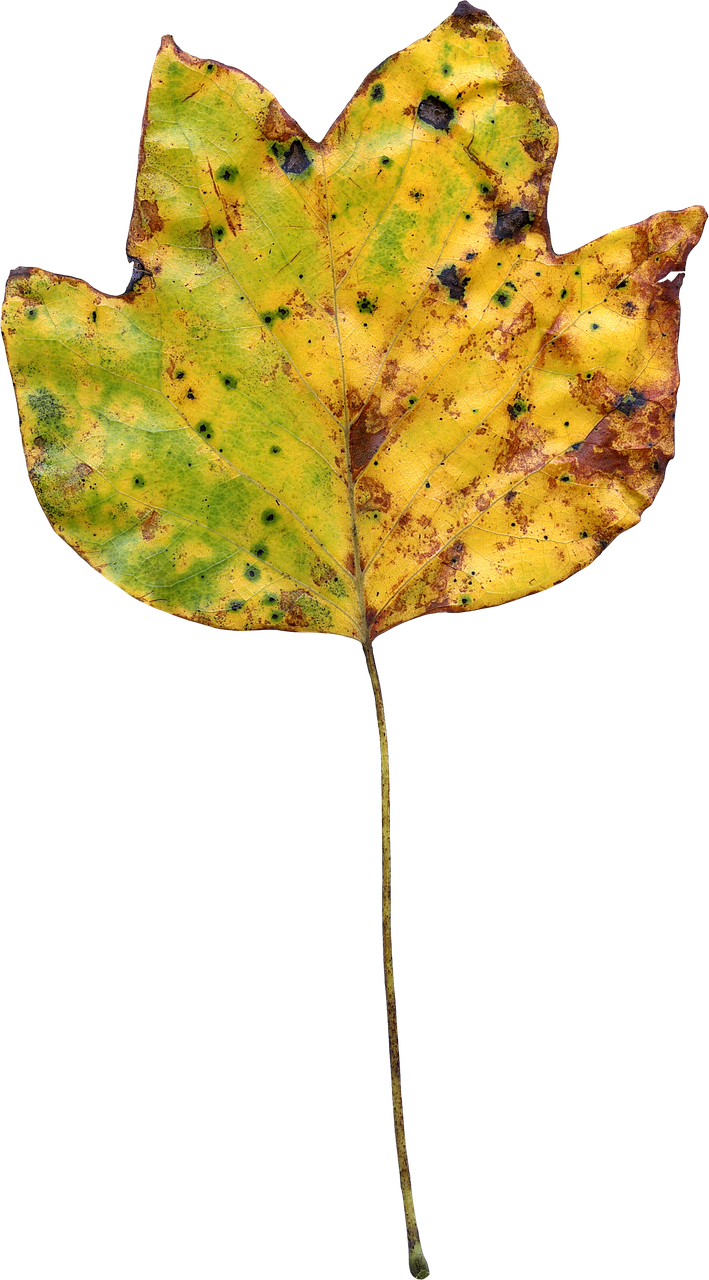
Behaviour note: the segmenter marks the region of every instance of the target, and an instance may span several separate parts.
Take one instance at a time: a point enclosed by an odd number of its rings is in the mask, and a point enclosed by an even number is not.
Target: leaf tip
[[[451,19],[463,19],[469,22],[491,26],[497,25],[487,12],[469,3],[468,0],[459,0],[459,2],[451,15]]]

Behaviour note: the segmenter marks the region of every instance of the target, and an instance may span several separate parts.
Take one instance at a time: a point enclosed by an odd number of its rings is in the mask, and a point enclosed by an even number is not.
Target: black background
[[[105,583],[51,534],[26,480],[9,381],[5,388],[6,623],[21,711],[14,728],[33,872],[19,869],[18,922],[34,959],[17,970],[41,1008],[37,1026],[56,1065],[56,1035],[68,1056],[54,1093],[43,1084],[47,1189],[63,1179],[63,1089],[72,1089],[75,1143],[96,1142],[91,1158],[100,1170],[122,1160],[125,1127],[134,1129],[133,1179],[178,1188],[160,1226],[170,1252],[185,1229],[181,1198],[197,1218],[207,1261],[237,1234],[260,1268],[305,1259],[312,1275],[370,1275],[406,1274],[390,1133],[379,953],[378,755],[363,652],[347,640],[274,634],[226,635],[151,612]],[[468,617],[433,617],[396,629],[375,644],[393,747],[395,929],[406,1105],[422,1237],[436,1276],[467,1274],[471,1255],[539,1258],[564,1274],[603,1251],[618,1216],[627,1240],[675,1263],[684,1210],[672,1206],[672,1230],[659,1237],[655,1205],[674,1203],[667,1075],[655,1075],[670,1042],[682,1061],[688,1050],[677,1017],[678,975],[691,961],[692,854],[676,807],[677,673],[684,659],[677,623],[699,393],[704,245],[691,260],[684,289],[678,456],[652,509],[589,569],[545,595]],[[188,13],[149,3],[103,26],[20,16],[4,69],[4,270],[35,263],[121,294],[129,276],[124,254],[143,97],[157,43],[166,30],[188,51],[237,65],[265,83],[317,139],[371,67],[436,24],[448,10],[415,5],[194,6]],[[544,91],[563,138],[548,211],[557,253],[655,210],[704,202],[700,43],[689,23],[633,6],[499,5],[492,11]],[[142,1047],[132,1086],[111,1053],[85,1076],[73,1069],[106,1018],[118,1044]],[[97,1203],[83,1182],[99,1249],[141,1220],[133,1199]],[[58,1215],[69,1248],[84,1240],[76,1218]],[[113,1130],[114,1102],[128,1091],[135,1107]],[[159,1132],[147,1166],[143,1145]],[[154,1126],[168,1097],[164,1131]]]

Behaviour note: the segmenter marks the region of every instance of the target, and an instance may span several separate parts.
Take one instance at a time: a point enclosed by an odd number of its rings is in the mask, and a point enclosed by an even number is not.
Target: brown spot
[[[366,513],[374,511],[384,512],[390,509],[392,498],[390,493],[381,482],[369,474],[361,482],[357,494],[357,508],[359,513]]]
[[[543,143],[538,139],[522,139],[521,144],[523,148],[532,159],[537,163],[543,162],[545,156],[545,149]]]
[[[393,358],[389,358],[386,363],[380,377],[380,381],[385,388],[390,388],[398,376],[400,371],[400,365],[398,360]]]
[[[577,478],[584,479],[591,479],[595,473],[599,473],[627,478],[633,473],[627,453],[622,452],[615,447],[618,440],[617,434],[608,418],[604,418],[589,434],[574,453],[569,455],[572,460],[570,464]]]
[[[156,200],[141,199],[140,204],[140,208],[143,221],[148,227],[151,234],[156,234],[162,230],[164,226],[164,222],[160,215]]]
[[[283,143],[291,141],[294,135],[300,132],[298,124],[280,105],[274,97],[270,102],[262,126],[262,131],[266,139]]]
[[[494,237],[500,242],[511,238],[517,243],[533,222],[534,216],[530,211],[520,206],[497,209],[495,225],[493,232]]]
[[[278,607],[284,614],[283,621],[286,627],[293,629],[307,629],[309,625],[309,620],[302,607],[302,601],[308,599],[307,594],[301,590],[297,589],[289,592],[281,592],[279,596]]]
[[[146,541],[150,541],[154,538],[158,528],[159,522],[159,517],[157,511],[153,510],[141,525],[141,536]]]
[[[315,585],[321,587],[326,587],[332,584],[337,578],[337,573],[334,567],[328,565],[321,560],[317,560],[314,565],[311,571],[311,576]]]
[[[380,411],[380,402],[372,398],[350,426],[349,438],[350,442],[350,455],[353,477],[356,479],[374,455],[388,434],[389,428],[388,420]]]
[[[544,438],[541,431],[532,423],[526,419],[520,418],[510,428],[495,461],[495,469],[503,471],[508,474],[513,473],[527,474],[543,466],[549,456],[544,447]]]

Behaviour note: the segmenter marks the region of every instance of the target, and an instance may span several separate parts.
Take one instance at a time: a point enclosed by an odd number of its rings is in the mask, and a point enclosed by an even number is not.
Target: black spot
[[[581,538],[586,538],[588,537],[588,533],[586,531],[582,531],[580,535]]]
[[[266,544],[262,543],[256,543],[251,547],[251,551],[258,559],[264,559],[268,557],[268,548]]]
[[[281,451],[281,447],[275,444],[271,446],[270,451],[271,454],[279,454]]]
[[[261,521],[265,524],[273,524],[279,519],[278,513],[272,509],[265,509],[261,515]]]
[[[216,175],[217,179],[224,182],[229,183],[233,182],[238,175],[238,170],[235,165],[228,164],[220,167]]]
[[[363,314],[373,314],[377,307],[377,302],[366,297],[358,298],[357,305],[358,310]]]
[[[198,426],[198,431],[201,433],[206,433],[208,429],[209,424],[205,422],[201,422]]]
[[[385,93],[384,86],[381,82],[377,82],[372,88],[370,92],[370,99],[374,102],[380,102],[384,99]]]
[[[278,316],[282,319],[287,318],[290,314],[289,309],[283,306],[278,307]]]
[[[470,281],[470,277],[462,277],[455,266],[450,266],[441,271],[438,276],[439,281],[449,290],[449,296],[451,300],[462,301],[464,297],[465,288]]]
[[[440,130],[447,131],[454,116],[454,110],[449,105],[435,95],[430,95],[419,103],[417,114],[422,121]]]
[[[593,324],[592,322],[591,329],[594,330],[598,330],[600,326],[599,325],[599,324],[594,322]]]
[[[302,143],[299,139],[295,139],[285,153],[281,166],[282,170],[287,174],[292,175],[299,175],[305,172],[311,166],[312,162],[305,150]]]
[[[561,300],[565,300],[568,295],[568,292],[566,288],[562,288],[560,295]]]
[[[418,202],[422,199],[424,194],[422,191],[416,189],[409,192],[410,197]]]
[[[214,64],[209,62],[206,66],[206,70],[209,74],[210,73],[214,70]]]
[[[225,234],[225,228],[220,226],[220,227],[215,228],[213,234],[217,241],[221,241]]]
[[[561,482],[570,482],[571,478],[571,476],[567,474],[565,474],[560,477]]]
[[[627,279],[624,279],[619,282],[615,287],[617,289],[624,288],[626,287],[628,283]]]
[[[511,300],[511,296],[502,290],[495,294],[493,300],[502,306],[508,306]]]
[[[466,261],[471,261],[475,259],[478,253],[474,252],[468,252],[466,255]]]
[[[134,478],[134,486],[139,488],[144,487],[145,483],[145,479],[141,476],[143,475],[139,475]]]
[[[241,600],[232,600],[228,606],[231,611],[237,611],[241,610],[244,606],[245,601]]]
[[[94,310],[92,313],[92,321],[95,323],[97,319],[97,312]]]
[[[175,376],[177,380],[182,380],[185,376],[185,375],[184,371],[178,371]]]
[[[194,400],[195,398],[194,392],[193,392],[191,388],[188,390],[186,398],[190,400]]]
[[[249,580],[254,581],[259,579],[261,575],[261,570],[259,567],[249,564],[247,564],[244,571],[245,575]]]
[[[519,396],[513,404],[507,404],[507,411],[511,419],[515,420],[523,413],[527,411],[528,406]]]
[[[222,380],[225,387],[229,389],[237,387],[237,382],[235,378],[228,375],[224,376]]]
[[[380,160],[380,163],[385,166],[387,166],[390,162],[390,158],[387,156],[382,156]]]
[[[509,280],[505,282],[505,286],[506,288],[510,288],[516,292],[517,290],[517,286],[511,281]]]
[[[416,398],[414,397],[410,397],[409,400],[409,404],[413,406],[416,402]]]
[[[533,215],[527,210],[521,207],[515,207],[507,210],[500,209],[497,211],[494,235],[499,242],[512,237],[533,223]]]
[[[264,320],[265,324],[269,325],[272,323],[273,317],[269,314],[264,315]]]
[[[643,393],[631,387],[627,393],[619,400],[615,407],[628,418],[632,413],[646,404],[646,399]]]

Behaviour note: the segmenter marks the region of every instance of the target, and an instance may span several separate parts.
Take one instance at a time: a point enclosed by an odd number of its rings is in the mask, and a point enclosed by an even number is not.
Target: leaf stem
[[[411,1275],[419,1280],[429,1276],[429,1269],[421,1246],[415,1212],[405,1137],[392,946],[391,911],[391,858],[389,758],[383,698],[371,640],[367,639],[363,646],[374,695],[380,741],[382,806],[382,922],[384,970],[394,1125],[400,1180],[406,1224]]]

